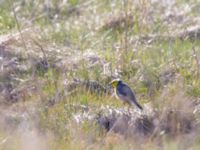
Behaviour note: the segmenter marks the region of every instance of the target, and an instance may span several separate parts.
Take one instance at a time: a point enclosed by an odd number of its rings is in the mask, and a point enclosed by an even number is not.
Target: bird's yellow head
[[[115,79],[111,81],[110,84],[111,86],[112,84],[113,89],[114,87],[115,89],[121,80],[119,79]]]

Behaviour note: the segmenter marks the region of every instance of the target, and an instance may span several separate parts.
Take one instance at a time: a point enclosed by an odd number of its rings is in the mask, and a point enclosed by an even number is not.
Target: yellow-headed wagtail
[[[124,102],[129,104],[130,105],[134,106],[135,105],[141,110],[143,110],[142,106],[137,102],[136,98],[134,93],[129,86],[125,83],[124,83],[119,79],[114,79],[116,80],[112,80],[110,83],[114,89],[115,93],[115,96],[119,99],[120,99]]]

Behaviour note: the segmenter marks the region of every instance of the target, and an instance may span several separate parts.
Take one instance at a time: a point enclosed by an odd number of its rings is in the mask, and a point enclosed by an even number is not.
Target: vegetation
[[[163,1],[153,0],[124,0],[120,1],[116,0],[53,0],[49,1],[45,0],[1,0],[0,5],[0,108],[0,149],[79,149],[192,149],[200,149],[199,127],[200,105],[200,43],[199,8],[200,4],[199,0],[192,0],[188,1],[182,0]],[[123,104],[112,96],[112,89],[107,85],[113,78],[119,78],[128,83],[135,92],[138,100],[144,108],[143,115],[133,109],[129,113]]]

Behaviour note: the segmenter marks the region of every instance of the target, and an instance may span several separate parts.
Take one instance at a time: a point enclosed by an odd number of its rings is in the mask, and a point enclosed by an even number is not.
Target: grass
[[[9,93],[12,97],[13,91],[20,90],[15,94],[19,97],[17,103],[6,105],[7,110],[19,114],[25,109],[30,116],[35,125],[33,127],[37,129],[36,135],[47,143],[53,149],[175,149],[199,149],[199,137],[198,106],[200,94],[199,79],[199,37],[191,41],[189,37],[182,39],[179,34],[191,25],[195,24],[195,19],[199,18],[198,11],[199,2],[194,0],[190,1],[178,0],[172,7],[171,12],[168,9],[169,5],[144,0],[137,3],[133,1],[99,0],[72,0],[65,2],[52,0],[47,2],[42,0],[30,1],[16,1],[10,0],[9,3],[2,1],[0,12],[0,33],[1,37],[8,34],[22,31],[27,28],[31,28],[30,32],[23,33],[6,45],[7,50],[15,52],[9,58],[21,56],[22,61],[17,61],[14,72],[8,64],[7,70],[9,74],[0,76],[0,84],[12,83],[13,87]],[[135,92],[138,99],[145,107],[150,105],[155,112],[159,110],[154,122],[166,120],[165,126],[169,125],[169,134],[162,131],[154,137],[129,137],[116,133],[108,133],[92,120],[86,119],[77,123],[76,119],[104,113],[104,107],[108,111],[124,108],[121,102],[112,98],[110,94],[103,91],[95,90],[94,86],[88,88],[86,82],[96,81],[106,88],[112,77],[118,77],[128,83]],[[23,142],[23,137],[17,142],[13,140],[20,137],[17,129],[13,139],[1,144],[9,149],[19,149]],[[181,123],[196,122],[197,127],[187,134],[180,132]],[[35,60],[45,59],[44,54],[50,65],[48,69],[38,69]],[[3,132],[3,125],[0,129],[0,141],[9,134],[9,131]],[[176,14],[166,17],[170,13],[177,9],[184,14]],[[185,14],[185,7],[195,5]],[[168,110],[176,110],[171,117]],[[0,121],[4,122],[4,115],[0,114]],[[6,68],[6,63],[2,63],[2,67]],[[192,136],[192,142],[186,142]],[[41,147],[40,143],[36,142],[37,146]],[[14,147],[9,147],[9,144],[14,144]],[[22,37],[27,48],[24,47]],[[5,101],[2,95],[0,100]],[[180,116],[179,111],[184,111]],[[195,109],[198,113],[193,113]]]

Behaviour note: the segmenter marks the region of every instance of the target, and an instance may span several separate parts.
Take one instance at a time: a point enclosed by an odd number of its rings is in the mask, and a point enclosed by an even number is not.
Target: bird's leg
[[[123,101],[123,105],[125,106],[126,104],[127,103]]]
[[[127,103],[124,101],[123,100],[124,112],[127,113],[128,113]]]
[[[126,112],[127,111],[126,106],[126,102],[124,101],[123,100],[123,104],[125,108],[124,111]]]

